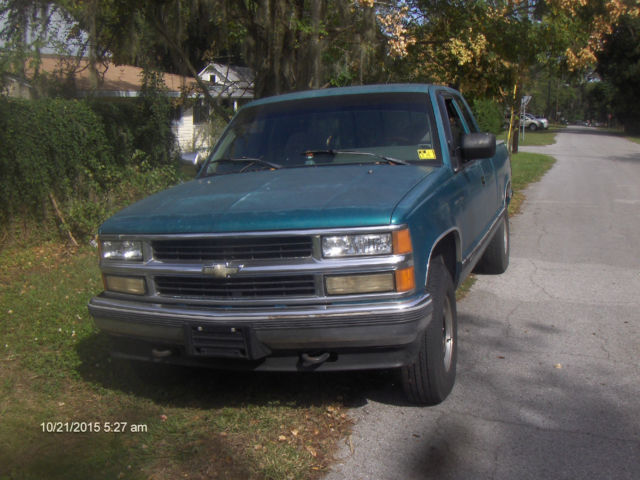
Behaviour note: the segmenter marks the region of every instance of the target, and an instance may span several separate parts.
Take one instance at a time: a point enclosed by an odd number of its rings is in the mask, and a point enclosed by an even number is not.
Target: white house
[[[199,78],[207,85],[209,94],[218,100],[220,104],[235,111],[242,105],[252,100],[254,96],[252,71],[248,68],[227,65],[216,63],[211,63],[198,74]],[[176,114],[174,122],[175,133],[183,151],[203,150],[210,147],[210,143],[216,135],[216,128],[210,124],[210,108],[198,94],[193,94],[194,102],[182,107]]]
[[[211,63],[201,71],[198,75],[209,87],[209,91],[212,96],[221,98],[227,105],[232,106],[235,112],[240,105],[254,99],[254,76],[252,70],[246,67],[241,67],[215,63]]]

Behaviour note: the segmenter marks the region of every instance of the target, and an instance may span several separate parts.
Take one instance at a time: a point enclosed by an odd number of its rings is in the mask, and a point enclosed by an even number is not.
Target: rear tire
[[[494,235],[477,265],[474,271],[478,273],[489,274],[503,274],[507,269],[509,264],[510,248],[510,239],[509,220],[506,211],[500,226]]]
[[[407,399],[412,403],[424,405],[435,405],[440,403],[448,396],[452,389],[455,381],[457,358],[457,316],[455,298],[455,290],[451,276],[441,255],[432,260],[429,270],[427,289],[431,296],[433,303],[433,312],[431,321],[423,334],[419,350],[411,364],[402,367],[401,372],[402,385]]]

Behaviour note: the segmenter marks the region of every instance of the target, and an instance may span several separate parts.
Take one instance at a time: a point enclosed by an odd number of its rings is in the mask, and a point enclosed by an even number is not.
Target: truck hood
[[[285,169],[216,176],[193,180],[149,197],[125,209],[105,222],[100,229],[100,234],[166,234],[257,231],[389,225],[395,206],[412,188],[436,168],[425,166],[369,165],[344,165]]]

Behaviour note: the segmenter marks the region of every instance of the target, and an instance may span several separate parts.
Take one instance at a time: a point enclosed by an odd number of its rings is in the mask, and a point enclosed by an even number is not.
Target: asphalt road
[[[555,146],[525,149],[555,156],[557,163],[540,182],[528,188],[522,214],[511,220],[511,255],[509,271],[499,276],[480,276],[468,297],[458,304],[459,324],[459,354],[457,383],[450,397],[443,404],[428,409],[405,405],[398,388],[376,387],[366,394],[366,402],[351,412],[357,422],[352,435],[341,448],[339,460],[325,480],[348,479],[598,479],[640,479],[640,145],[586,128],[559,133]]]

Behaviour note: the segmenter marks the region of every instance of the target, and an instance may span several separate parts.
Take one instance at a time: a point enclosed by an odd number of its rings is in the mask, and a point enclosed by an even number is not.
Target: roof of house
[[[71,57],[63,57],[52,55],[43,55],[40,69],[63,80],[69,73],[74,73],[74,80],[76,88],[80,91],[92,91],[107,96],[138,96],[142,86],[143,68],[127,65],[116,65],[110,62],[97,64],[98,78],[98,84],[96,90],[92,88],[90,76],[89,62],[87,58],[78,59]],[[184,88],[191,88],[197,85],[196,80],[192,77],[188,77],[174,74],[164,73],[163,77],[164,83],[170,95],[179,95]]]
[[[210,63],[197,75],[206,81],[210,83],[210,74],[216,74],[216,82],[211,82],[222,84],[231,82],[252,86],[254,79],[253,71],[250,68],[216,63]]]

